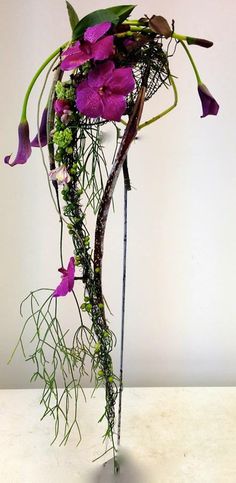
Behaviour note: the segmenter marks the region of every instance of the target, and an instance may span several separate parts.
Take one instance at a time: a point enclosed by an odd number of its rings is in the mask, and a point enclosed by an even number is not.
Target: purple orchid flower
[[[46,107],[43,112],[39,129],[39,135],[37,134],[31,142],[31,146],[34,147],[43,147],[47,145],[47,120],[48,108]]]
[[[205,117],[208,115],[217,115],[219,109],[219,105],[212,95],[211,94],[206,86],[202,83],[201,82],[198,86],[198,91],[201,101],[202,105],[203,113],[201,117]]]
[[[54,297],[58,297],[67,295],[67,293],[72,291],[74,284],[75,263],[75,261],[74,257],[71,257],[67,267],[67,269],[61,268],[58,271],[63,274],[62,275],[62,279],[60,283],[54,291],[52,296]]]
[[[76,90],[76,105],[79,111],[88,117],[94,118],[101,117],[107,120],[120,121],[122,115],[126,109],[126,101],[125,97],[134,89],[135,83],[131,67],[115,68],[115,64],[111,61],[107,61],[97,66],[88,74],[88,78],[80,83]]]
[[[9,162],[12,155],[8,155],[4,157],[4,162],[10,166],[13,166],[19,164],[23,164],[27,161],[31,154],[31,148],[29,136],[29,126],[27,120],[25,120],[20,122],[18,129],[18,139],[19,137],[18,150],[16,156],[13,162],[11,163]]]
[[[61,64],[61,69],[65,71],[71,70],[83,64],[89,60],[92,59],[101,61],[106,59],[112,55],[114,51],[113,40],[114,36],[112,35],[107,36],[101,39],[105,33],[109,30],[111,26],[111,22],[104,22],[87,28],[84,34],[84,39],[82,42],[78,41],[73,45],[64,51],[63,56],[64,58]]]

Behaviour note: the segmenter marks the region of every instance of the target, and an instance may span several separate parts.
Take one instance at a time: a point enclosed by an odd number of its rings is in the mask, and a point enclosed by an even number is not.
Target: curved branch
[[[99,303],[103,304],[102,281],[102,265],[103,257],[105,232],[108,215],[114,191],[121,169],[125,161],[129,148],[137,134],[139,124],[143,110],[146,89],[150,68],[148,66],[143,79],[142,86],[137,97],[132,114],[131,114],[126,128],[114,163],[105,188],[98,213],[95,232],[94,259],[94,277],[96,288],[96,292]],[[103,322],[106,327],[105,312],[103,308]]]

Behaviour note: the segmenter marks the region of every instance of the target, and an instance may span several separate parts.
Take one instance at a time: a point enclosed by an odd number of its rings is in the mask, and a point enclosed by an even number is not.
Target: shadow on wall
[[[114,465],[113,458],[108,461],[104,464],[97,470],[93,474],[90,478],[86,483],[131,483],[129,482],[138,483],[145,483],[145,473],[143,468],[139,466],[139,463],[132,458],[128,451],[123,449],[119,455],[118,460],[120,467],[118,473],[114,473]]]

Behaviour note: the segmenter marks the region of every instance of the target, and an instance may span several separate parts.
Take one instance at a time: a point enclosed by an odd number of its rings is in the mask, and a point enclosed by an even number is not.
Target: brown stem
[[[104,246],[104,241],[106,225],[108,215],[115,187],[122,167],[124,163],[130,146],[136,136],[143,109],[146,87],[146,81],[140,90],[131,115],[123,136],[117,155],[107,182],[101,202],[97,217],[95,235],[94,258],[94,266],[95,272],[94,276],[96,287],[96,292],[99,303],[103,303],[102,284],[102,265]],[[104,324],[106,324],[105,317],[105,313],[103,310],[103,316]]]

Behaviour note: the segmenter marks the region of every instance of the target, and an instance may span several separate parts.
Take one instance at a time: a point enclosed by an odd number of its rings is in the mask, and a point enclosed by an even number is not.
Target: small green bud
[[[98,341],[95,345],[95,352],[99,352],[101,345]]]
[[[86,305],[86,309],[89,313],[90,312],[92,308],[92,304],[91,303],[87,303]]]
[[[104,308],[104,304],[103,303],[99,303],[98,306],[101,310],[102,309]]]
[[[95,270],[96,273],[100,273],[100,267],[96,267]]]
[[[66,147],[66,151],[68,154],[72,154],[73,152],[73,148],[72,147],[68,147],[67,149]]]
[[[103,376],[104,374],[103,370],[99,370],[98,373],[99,376]]]
[[[109,382],[112,383],[114,379],[111,375],[108,379]]]

